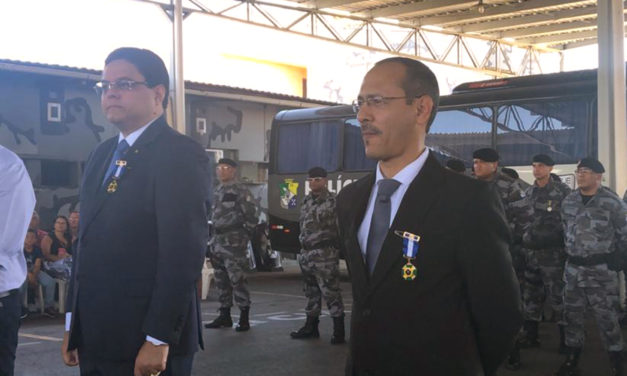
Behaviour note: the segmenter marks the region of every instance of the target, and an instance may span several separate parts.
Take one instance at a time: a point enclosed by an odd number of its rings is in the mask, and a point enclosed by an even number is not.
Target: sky
[[[156,5],[130,0],[32,0],[28,1],[1,1],[0,19],[0,58],[96,69],[100,69],[107,54],[119,46],[133,46],[151,49],[161,56],[168,66],[172,47],[171,24],[165,13]],[[274,92],[281,92],[273,82],[255,73],[231,69],[224,55],[235,55],[306,67],[308,76],[308,96],[312,98],[348,103],[357,95],[362,76],[376,61],[388,56],[385,54],[295,35],[201,14],[193,14],[184,20],[184,75],[186,80],[234,86]],[[446,94],[459,83],[491,78],[473,71],[428,63],[440,79],[442,93]],[[565,53],[564,70],[597,68],[597,56],[596,45]]]

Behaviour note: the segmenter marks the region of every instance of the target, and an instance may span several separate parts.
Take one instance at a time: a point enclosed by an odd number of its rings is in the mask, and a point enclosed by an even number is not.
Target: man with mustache
[[[365,76],[355,106],[360,124],[367,157],[378,160],[376,171],[342,189],[337,200],[340,237],[352,281],[353,295],[350,348],[345,375],[395,375],[466,376],[493,375],[510,350],[521,323],[518,286],[507,247],[511,236],[494,187],[443,168],[425,145],[425,138],[437,110],[439,91],[436,77],[423,63],[405,58],[390,58],[377,63]]]

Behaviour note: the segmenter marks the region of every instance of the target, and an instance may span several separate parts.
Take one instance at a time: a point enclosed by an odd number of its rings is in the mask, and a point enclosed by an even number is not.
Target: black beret
[[[473,158],[479,159],[484,161],[487,162],[497,162],[499,159],[499,155],[497,151],[491,148],[484,148],[476,150],[473,153]]]
[[[221,158],[218,162],[218,164],[225,164],[229,165],[233,167],[237,167],[238,165],[234,160],[227,158]]]
[[[605,172],[604,166],[603,166],[601,162],[594,158],[588,157],[580,160],[577,166],[577,168],[581,168],[583,167],[588,168],[595,172],[600,174]]]
[[[447,167],[452,170],[458,172],[465,172],[466,168],[466,167],[462,161],[458,159],[449,159],[446,163],[446,167]]]
[[[554,160],[549,156],[545,154],[536,154],[538,155],[534,155],[532,159],[532,163],[541,163],[547,166],[554,166],[555,164]]]
[[[503,167],[502,169],[501,167],[501,172],[513,178],[514,179],[519,179],[519,175],[516,170],[507,167]]]
[[[309,178],[324,177],[322,178],[327,177],[327,172],[324,168],[320,167],[312,167],[308,172]]]

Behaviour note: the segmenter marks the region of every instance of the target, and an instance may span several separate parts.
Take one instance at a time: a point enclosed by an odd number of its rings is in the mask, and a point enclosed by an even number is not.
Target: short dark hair
[[[393,57],[379,61],[374,65],[377,66],[388,63],[397,63],[402,64],[405,68],[405,77],[401,84],[406,96],[409,98],[407,103],[410,104],[413,99],[422,95],[428,95],[433,100],[433,107],[427,125],[426,130],[427,134],[436,115],[439,102],[439,87],[437,79],[434,73],[426,65],[419,61],[413,59],[402,57]]]
[[[168,72],[163,61],[160,57],[150,50],[131,47],[122,47],[111,52],[107,57],[104,64],[107,65],[111,62],[117,60],[124,60],[134,65],[137,69],[144,77],[147,83],[148,87],[154,87],[160,85],[165,86],[165,93],[162,105],[165,110],[167,108],[169,96],[169,77]]]

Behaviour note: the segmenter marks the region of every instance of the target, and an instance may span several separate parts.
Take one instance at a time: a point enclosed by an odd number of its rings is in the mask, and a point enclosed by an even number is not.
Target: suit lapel
[[[355,210],[350,217],[352,221],[349,225],[350,227],[346,233],[348,238],[347,251],[347,259],[352,261],[351,265],[352,283],[356,286],[358,291],[363,291],[367,286],[369,278],[369,274],[366,267],[361,248],[359,244],[358,237],[359,228],[363,220],[368,204],[369,199],[375,179],[375,174],[372,173],[365,178],[357,183],[356,191],[354,197],[352,197],[353,204],[351,205]]]
[[[104,157],[99,158],[94,162],[93,173],[89,174],[85,181],[86,202],[89,202],[88,206],[88,210],[81,233],[84,234],[93,220],[95,218],[111,195],[102,186],[102,181],[110,160],[117,144],[117,136],[110,140],[112,146],[103,148],[106,152]],[[154,141],[162,131],[169,128],[163,116],[156,120],[145,130],[128,151],[126,155],[127,167],[133,165],[133,161],[138,158],[140,151],[148,144]]]
[[[390,270],[402,257],[402,239],[394,234],[394,230],[407,231],[422,236],[423,225],[432,206],[435,202],[444,177],[440,164],[430,153],[423,167],[406,191],[383,245],[372,276],[369,292],[373,291],[379,284],[383,282],[389,273],[395,274],[401,279],[401,270]]]

